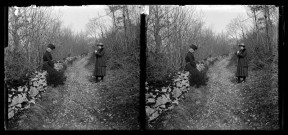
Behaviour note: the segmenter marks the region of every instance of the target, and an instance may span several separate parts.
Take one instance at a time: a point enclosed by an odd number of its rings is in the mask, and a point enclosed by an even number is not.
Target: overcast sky
[[[61,19],[63,22],[64,26],[69,26],[75,32],[85,31],[85,25],[89,22],[89,18],[90,19],[97,17],[106,15],[105,9],[108,8],[106,5],[90,5],[86,6],[62,6],[54,7],[54,10],[56,14],[60,14],[61,18]]]
[[[237,18],[235,17],[240,16],[244,19],[248,18],[245,8],[243,5],[197,5],[196,7],[198,11],[203,11],[204,15],[204,18],[203,18],[206,24],[206,26],[208,26],[212,28],[214,32],[218,33],[225,32],[226,30],[226,25],[230,23],[232,19]],[[248,20],[244,23],[249,23],[249,20]]]
[[[242,5],[197,5],[195,10],[202,11],[204,15],[204,17],[205,25],[210,27],[212,28],[214,32],[219,33],[222,31],[226,32],[226,26],[231,20],[239,15],[241,15],[246,20],[247,16],[245,9]],[[62,16],[62,20],[65,26],[67,26],[71,27],[74,32],[84,31],[85,29],[85,24],[87,24],[89,20],[89,19],[100,16],[105,15],[105,11],[106,5],[97,5],[93,6],[80,6],[70,7],[66,6],[62,7],[55,7],[56,14],[59,10]]]

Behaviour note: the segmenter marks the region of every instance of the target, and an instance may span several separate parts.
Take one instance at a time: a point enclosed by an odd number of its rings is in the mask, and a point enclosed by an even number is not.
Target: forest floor
[[[100,107],[101,103],[101,96],[100,94],[103,90],[101,86],[110,81],[113,76],[108,70],[107,75],[104,82],[96,83],[90,81],[92,73],[91,69],[85,67],[88,61],[89,57],[88,56],[75,61],[72,65],[68,67],[65,73],[67,77],[65,84],[66,85],[58,86],[55,88],[48,87],[48,89],[44,92],[41,100],[22,114],[16,120],[16,126],[11,129],[19,129],[54,130],[100,130],[119,129],[123,129],[125,125],[120,125],[109,121],[108,119],[113,119],[111,112],[102,112],[106,110]]]
[[[207,86],[203,86],[199,88],[194,88],[186,94],[185,99],[176,107],[173,110],[169,111],[160,117],[159,122],[155,128],[156,129],[162,129],[201,130],[242,130],[249,129],[249,126],[247,126],[246,122],[241,119],[240,113],[243,113],[243,109],[244,99],[241,92],[241,89],[245,83],[239,83],[239,84],[235,82],[234,74],[235,66],[231,68],[227,66],[232,56],[230,55],[226,57],[215,62],[215,64],[210,67],[207,73],[209,77],[209,82],[208,80]]]
[[[59,104],[61,104],[58,108],[53,114],[53,117],[45,119],[45,122],[43,126],[44,129],[92,129],[90,130],[99,129],[109,129],[105,124],[100,121],[98,115],[95,115],[95,111],[100,111],[96,108],[98,108],[99,95],[96,90],[98,90],[97,85],[101,85],[101,83],[96,84],[90,82],[88,77],[92,74],[84,67],[87,61],[87,57],[75,62],[72,66],[68,68],[67,73],[66,89],[64,89],[63,101]],[[58,103],[57,100],[52,102]]]
[[[230,81],[234,76],[234,72],[228,69],[227,66],[231,57],[227,57],[217,62],[214,66],[209,69],[208,75],[210,79],[208,83],[208,91],[207,100],[205,104],[199,113],[194,116],[190,121],[192,125],[192,129],[204,129],[215,130],[222,129],[226,130],[229,129],[240,130],[247,129],[247,127],[243,121],[236,113],[241,111],[243,103],[243,99],[240,90],[241,84],[236,84]],[[196,89],[195,89],[198,93],[202,92]]]

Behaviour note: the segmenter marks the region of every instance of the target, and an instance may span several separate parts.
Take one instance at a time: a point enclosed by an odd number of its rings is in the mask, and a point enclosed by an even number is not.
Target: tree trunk
[[[127,7],[125,6],[123,6],[122,9],[123,18],[124,30],[124,34],[125,38],[124,41],[126,49],[127,51],[128,46],[129,42],[128,44],[127,30],[127,26],[126,22],[125,11]]]
[[[270,19],[269,6],[266,5],[265,8],[265,16],[266,30],[267,37],[268,47],[268,51],[270,54],[272,50],[271,47],[271,43],[272,45],[270,34],[272,31],[271,25],[272,26],[271,24],[270,26]]]
[[[260,44],[259,41],[260,43],[259,38],[259,31],[257,18],[256,14],[256,10],[254,9],[255,10],[252,9],[254,19],[255,23],[256,35],[256,48],[259,48],[260,46]],[[259,55],[257,55],[258,57],[262,54],[259,53],[255,53]]]
[[[19,43],[20,37],[19,39],[18,30],[19,29],[18,22],[18,17],[15,15],[13,15],[15,20],[14,21],[14,26],[12,26],[12,35],[14,43],[14,46],[12,45],[13,52],[17,52],[18,51]]]
[[[156,20],[155,25],[154,34],[156,45],[155,53],[160,53],[161,45],[161,38],[159,34],[160,34],[160,23],[159,12],[159,8],[157,4],[156,7],[156,12],[155,16]]]

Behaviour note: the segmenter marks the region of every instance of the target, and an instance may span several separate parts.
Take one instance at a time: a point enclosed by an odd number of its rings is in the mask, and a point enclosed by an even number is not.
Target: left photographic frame
[[[8,29],[7,34],[8,38],[7,45],[4,56],[5,84],[6,85],[5,94],[7,98],[6,106],[6,130],[140,130],[140,123],[139,119],[140,111],[140,65],[140,16],[142,10],[140,5],[99,5],[77,6],[31,6],[26,7],[16,6],[11,6],[7,8],[7,25]]]

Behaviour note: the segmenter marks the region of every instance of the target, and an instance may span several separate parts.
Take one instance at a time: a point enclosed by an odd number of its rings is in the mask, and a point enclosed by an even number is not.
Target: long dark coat
[[[245,49],[242,50],[241,49],[239,54],[236,53],[236,54],[238,58],[237,70],[236,75],[238,77],[247,77],[248,75],[248,63],[246,55],[247,57],[247,50]]]
[[[198,70],[196,66],[196,64],[194,56],[191,52],[189,52],[186,54],[185,61],[186,62],[185,69],[183,70],[188,71],[189,71],[189,82],[190,86],[193,86],[197,84],[195,83],[197,80],[197,79],[201,78],[200,72]]]
[[[58,82],[63,79],[62,78],[62,77],[56,69],[54,69],[54,62],[52,60],[52,56],[50,52],[46,51],[43,56],[43,61],[42,70],[43,70],[47,71],[48,75],[47,76],[47,82],[49,86],[51,83],[52,82]]]
[[[196,65],[194,55],[190,52],[189,51],[186,55],[185,60],[186,63],[184,71],[185,69],[185,71],[189,71],[193,68],[196,68]]]
[[[44,64],[43,62],[42,70],[46,70],[48,73],[48,70],[54,69],[54,62],[52,60],[52,56],[50,52],[46,51],[43,56],[43,60]]]
[[[105,53],[104,49],[101,49],[96,52],[98,53],[94,53],[96,58],[94,73],[94,76],[105,76],[106,74],[106,64]]]

